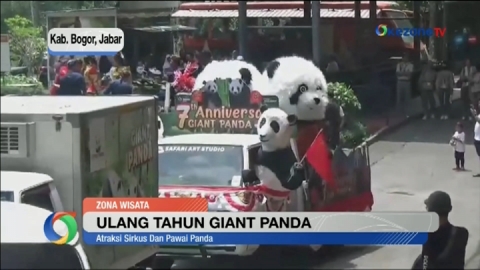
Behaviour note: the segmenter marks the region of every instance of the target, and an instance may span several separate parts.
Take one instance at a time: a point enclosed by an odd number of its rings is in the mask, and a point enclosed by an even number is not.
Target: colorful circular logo
[[[376,34],[379,36],[385,36],[387,34],[388,30],[387,26],[383,24],[381,24],[377,26],[376,30]]]
[[[44,233],[48,240],[55,244],[61,245],[69,243],[77,236],[78,230],[77,224],[73,214],[64,212],[56,212],[49,215],[45,221],[44,226]],[[62,236],[57,233],[54,229],[54,224],[57,220],[63,222],[67,229],[67,232]]]

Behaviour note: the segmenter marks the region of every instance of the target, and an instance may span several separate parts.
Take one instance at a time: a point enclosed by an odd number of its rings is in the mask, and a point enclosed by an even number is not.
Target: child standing
[[[450,143],[454,148],[455,152],[454,153],[456,168],[453,168],[458,171],[461,170],[465,170],[464,166],[465,164],[465,160],[464,156],[465,152],[465,134],[463,130],[463,124],[459,121],[456,125],[456,131],[452,137]]]

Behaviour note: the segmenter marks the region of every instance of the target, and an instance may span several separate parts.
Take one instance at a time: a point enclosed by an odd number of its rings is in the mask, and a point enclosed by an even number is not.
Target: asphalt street
[[[372,167],[372,186],[375,198],[374,211],[421,211],[425,209],[423,201],[432,191],[441,190],[448,192],[452,196],[453,210],[451,216],[451,220],[453,224],[466,227],[470,233],[466,257],[466,269],[480,269],[480,178],[472,178],[473,174],[480,171],[480,163],[473,147],[473,123],[468,123],[465,128],[467,137],[466,162],[467,172],[457,172],[451,169],[454,167],[453,148],[447,143],[453,134],[456,121],[452,120],[418,120],[403,127],[391,134],[381,139],[370,147],[370,156]],[[258,258],[240,259],[199,260],[177,261],[173,264],[173,269],[231,268],[297,269],[409,269],[421,248],[417,246],[384,246],[382,247],[344,247],[326,250],[314,256],[310,254],[290,254],[276,255],[263,259]]]

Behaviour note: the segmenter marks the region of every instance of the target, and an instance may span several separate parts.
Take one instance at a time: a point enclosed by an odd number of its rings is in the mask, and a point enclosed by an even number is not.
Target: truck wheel
[[[171,269],[172,266],[174,262],[174,260],[170,258],[155,256],[155,257],[152,261],[152,269],[155,270],[167,269]]]

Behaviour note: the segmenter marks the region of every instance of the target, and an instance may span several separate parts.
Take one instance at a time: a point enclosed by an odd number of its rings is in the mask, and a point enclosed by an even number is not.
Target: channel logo
[[[55,212],[48,216],[44,223],[44,233],[47,239],[51,242],[58,245],[62,245],[70,243],[75,239],[78,233],[78,227],[75,218],[76,213],[72,212]],[[67,232],[62,235],[58,234],[54,229],[54,225],[56,221],[62,222],[67,228]]]
[[[377,26],[376,31],[377,36],[383,37],[383,36],[387,35],[388,31],[388,29],[386,25],[382,24],[381,24]]]
[[[381,24],[376,27],[375,32],[377,36],[382,37],[386,36],[397,37],[433,37],[431,36],[440,37],[444,37],[446,32],[446,28],[435,27],[433,28],[388,28],[388,26],[384,24]]]

